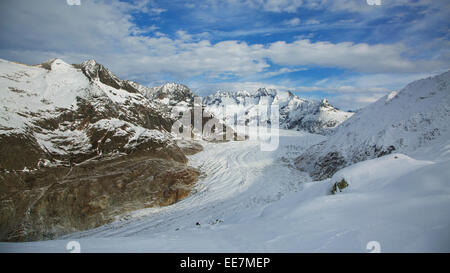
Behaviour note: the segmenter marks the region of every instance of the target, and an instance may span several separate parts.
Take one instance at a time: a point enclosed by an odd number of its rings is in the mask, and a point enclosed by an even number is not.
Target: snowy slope
[[[1,106],[0,125],[3,129],[0,133],[5,133],[7,127],[9,132],[19,133],[24,132],[25,126],[31,122],[32,118],[25,115],[26,112],[40,112],[49,115],[59,107],[64,108],[71,108],[76,102],[76,96],[89,86],[89,80],[81,73],[77,73],[76,69],[60,60],[56,59],[49,63],[52,73],[43,68],[32,66],[28,66],[11,62],[0,60],[0,70]]]
[[[296,160],[296,164],[299,169],[307,171],[316,179],[322,179],[328,177],[341,168],[350,164],[388,154],[394,151],[432,160],[442,158],[448,158],[450,154],[450,71],[440,75],[417,81],[409,84],[397,93],[392,93],[382,98],[358,112],[339,126],[326,142],[321,143],[311,148]]]
[[[223,116],[229,125],[233,125],[237,122],[243,123],[247,118],[249,126],[256,126],[259,124],[265,124],[266,120],[258,120],[258,108],[267,110],[270,116],[270,110],[272,105],[277,105],[280,113],[280,118],[279,122],[280,128],[285,129],[301,130],[313,133],[324,133],[328,130],[335,127],[351,116],[352,113],[341,111],[331,106],[326,99],[319,101],[307,101],[296,96],[290,92],[262,88],[252,92],[245,91],[231,92],[223,92],[219,91],[212,95],[205,97],[203,101],[208,111],[213,113],[217,116]]]
[[[258,143],[252,141],[215,144],[207,143],[203,152],[190,157],[193,164],[198,165],[205,174],[196,187],[196,192],[184,200],[169,207],[147,209],[134,212],[109,225],[92,230],[67,236],[58,240],[28,243],[0,243],[0,252],[68,252],[65,245],[70,241],[75,240],[81,243],[81,252],[368,252],[367,243],[374,241],[379,242],[381,252],[450,252],[450,218],[448,214],[450,203],[450,160],[439,162],[414,159],[402,154],[395,154],[359,163],[341,170],[330,179],[318,182],[311,182],[306,175],[289,166],[286,160],[295,157],[309,146],[325,138],[293,131],[281,130],[280,147],[276,152],[261,152]],[[350,185],[340,193],[330,196],[332,184],[344,177]]]

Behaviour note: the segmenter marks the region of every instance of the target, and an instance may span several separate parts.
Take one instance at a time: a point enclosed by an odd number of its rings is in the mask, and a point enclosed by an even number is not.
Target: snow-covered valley
[[[200,169],[201,176],[190,196],[171,206],[139,210],[119,217],[115,222],[95,229],[68,235],[57,240],[20,243],[0,243],[0,252],[68,252],[65,247],[69,241],[78,240],[82,252],[368,252],[367,243],[376,241],[384,252],[450,252],[450,218],[448,211],[450,204],[450,161],[448,157],[439,161],[419,160],[397,153],[358,163],[340,170],[332,178],[313,183],[308,175],[292,167],[292,160],[310,146],[324,140],[324,136],[280,129],[280,147],[273,152],[261,151],[259,142],[255,140],[221,143],[203,143],[204,151],[189,157],[189,164]],[[343,178],[348,182],[349,186],[336,194],[330,194],[333,184]]]
[[[342,112],[325,101],[309,102],[290,93],[263,89],[254,92],[218,93],[202,101],[184,85],[172,83],[150,88],[117,77],[105,67],[92,60],[78,65],[71,65],[56,59],[33,67],[1,60],[0,159],[0,236],[0,252],[68,252],[66,245],[74,240],[80,244],[82,252],[369,252],[372,248],[384,252],[450,252],[450,122],[450,72],[413,82],[397,92],[389,94],[355,113]],[[259,106],[280,106],[268,123],[261,119]],[[183,124],[183,133],[174,129],[181,112],[190,114]],[[230,116],[221,117],[220,110],[230,106]],[[245,123],[233,124],[236,117]],[[184,127],[194,130],[184,134]],[[260,125],[270,125],[272,131]],[[230,131],[224,135],[220,128]],[[201,115],[196,123],[196,113]]]

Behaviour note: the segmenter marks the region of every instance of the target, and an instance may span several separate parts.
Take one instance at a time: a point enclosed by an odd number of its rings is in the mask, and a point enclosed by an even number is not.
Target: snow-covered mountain
[[[125,211],[146,207],[172,204],[188,195],[199,174],[197,170],[186,165],[187,156],[202,148],[187,141],[181,143],[171,131],[174,119],[163,104],[146,98],[142,91],[148,88],[133,82],[121,80],[102,65],[92,60],[73,66],[59,59],[54,59],[39,65],[32,66],[0,60],[0,199],[3,205],[0,214],[0,238],[4,240],[25,240],[49,238],[61,233],[94,227],[112,220],[114,216]]]
[[[308,149],[304,154],[297,158],[295,164],[301,170],[308,171],[313,178],[320,180],[331,176],[339,169],[357,162],[382,156],[394,151],[421,158],[436,160],[450,156],[450,70],[440,75],[416,81],[409,84],[398,92],[394,92],[383,97],[374,103],[359,111],[339,126],[327,140]]]
[[[11,153],[1,161],[2,168],[14,170],[25,167],[32,169],[45,162],[59,158],[64,161],[69,153],[72,161],[76,163],[86,158],[119,149],[133,149],[148,140],[159,142],[170,142],[173,137],[168,133],[174,120],[160,111],[161,107],[143,96],[127,81],[120,80],[106,68],[92,60],[79,65],[70,65],[58,58],[37,66],[29,66],[5,61],[1,61],[1,101],[0,134],[3,139],[27,139],[29,144],[33,146],[33,152],[29,151],[23,159],[11,158],[21,153]],[[126,144],[119,147],[111,147],[117,143],[122,143],[117,138],[126,137]]]
[[[288,91],[279,91],[272,89],[261,88],[253,92],[244,91],[230,92],[223,92],[219,91],[204,98],[203,102],[207,110],[218,117],[223,116],[227,124],[234,125],[238,121],[244,121],[250,126],[255,126],[267,122],[263,120],[258,120],[258,109],[267,109],[268,114],[273,104],[279,107],[280,116],[279,124],[282,129],[304,130],[313,133],[324,133],[337,126],[352,115],[352,113],[342,111],[330,105],[326,99],[319,101],[310,101],[300,98]]]
[[[190,89],[186,86],[181,84],[173,83],[166,83],[165,85],[148,88],[145,93],[146,97],[156,100],[161,103],[171,105],[175,105],[184,102],[189,103],[193,103],[194,98],[195,96]]]

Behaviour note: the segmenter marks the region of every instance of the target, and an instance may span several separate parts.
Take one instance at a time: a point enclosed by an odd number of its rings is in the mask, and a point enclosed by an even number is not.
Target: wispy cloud
[[[297,17],[295,18],[294,18],[287,20],[283,21],[283,24],[290,26],[296,26],[300,24],[301,22],[301,20]]]
[[[266,71],[263,75],[263,77],[268,78],[284,74],[307,70],[307,68],[298,68],[294,69],[285,67],[278,70],[267,72]]]

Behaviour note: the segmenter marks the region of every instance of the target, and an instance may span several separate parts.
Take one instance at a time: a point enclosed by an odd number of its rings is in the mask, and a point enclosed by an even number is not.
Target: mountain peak
[[[322,107],[332,107],[329,102],[328,99],[324,98],[323,98],[320,103]]]
[[[62,59],[57,58],[53,58],[44,62],[39,65],[37,65],[48,70],[57,70],[62,68],[66,68],[70,67],[70,65],[62,60]]]
[[[193,101],[194,95],[190,89],[186,85],[170,82],[172,83],[166,83],[160,86],[150,88],[152,89],[150,97],[160,100],[165,103],[175,103],[180,102]]]
[[[108,69],[104,67],[104,66],[93,59],[89,59],[91,60],[84,61],[81,65],[82,70],[88,74],[88,76],[95,78],[98,77],[100,71],[104,70],[112,74]]]
[[[171,93],[178,92],[191,92],[189,88],[186,86],[182,84],[171,82],[170,83],[166,83],[159,87],[165,92]]]
[[[270,89],[263,87],[264,88],[259,88],[256,92],[255,94],[261,96],[275,96],[277,94],[277,90],[275,89]]]
[[[93,65],[100,64],[94,59],[90,59],[85,61],[81,64],[86,65]]]

